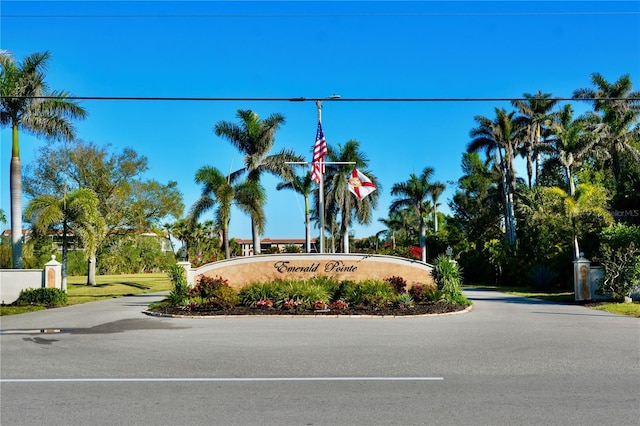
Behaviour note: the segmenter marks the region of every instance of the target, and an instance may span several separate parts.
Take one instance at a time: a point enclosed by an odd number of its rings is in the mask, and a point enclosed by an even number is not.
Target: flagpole
[[[325,213],[324,206],[324,184],[323,186],[324,178],[323,179],[324,173],[320,173],[319,180],[319,205],[320,227],[319,253],[324,253],[324,241],[325,223],[324,217]],[[318,119],[318,123],[321,124],[322,114],[322,106],[320,100],[316,100],[317,111]]]

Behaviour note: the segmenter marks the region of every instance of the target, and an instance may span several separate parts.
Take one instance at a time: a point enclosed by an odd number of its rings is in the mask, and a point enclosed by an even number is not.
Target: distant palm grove
[[[356,139],[328,147],[328,161],[353,162],[379,189],[360,201],[350,193],[346,183],[353,164],[328,168],[324,177],[325,228],[326,252],[374,253],[410,257],[429,263],[446,252],[461,264],[466,282],[572,289],[573,261],[582,255],[604,266],[605,280],[638,280],[640,270],[640,92],[634,91],[628,74],[611,81],[594,72],[591,87],[574,89],[572,101],[561,100],[541,90],[512,100],[510,109],[496,108],[493,116],[475,116],[475,127],[470,129],[466,152],[460,153],[463,175],[457,180],[453,198],[447,201],[451,215],[441,213],[446,184],[434,180],[435,168],[426,163],[420,173],[397,177],[397,182],[381,182],[368,167],[368,160]],[[243,157],[242,167],[227,174],[209,165],[193,171],[193,177],[202,189],[200,199],[186,209],[177,182],[162,182],[143,178],[148,168],[146,156],[129,148],[119,151],[77,138],[74,123],[88,114],[64,89],[51,90],[45,81],[51,55],[47,52],[31,54],[18,62],[9,51],[1,51],[1,125],[12,129],[11,167],[8,182],[12,209],[0,213],[0,221],[10,220],[11,232],[3,235],[0,258],[2,268],[38,268],[61,250],[64,274],[88,275],[88,284],[95,284],[95,274],[160,271],[182,258],[198,265],[242,254],[238,245],[228,234],[233,205],[250,217],[254,254],[260,254],[260,239],[265,229],[267,194],[262,178],[265,173],[281,178],[277,190],[291,189],[304,197],[306,214],[305,250],[311,250],[310,239],[319,237],[318,186],[309,176],[308,169],[291,163],[304,161],[301,154],[288,149],[272,151],[278,130],[287,123],[284,116],[276,112],[263,119],[251,110],[237,110],[235,122],[219,121],[213,124],[213,133],[234,146]],[[381,191],[389,191],[393,199],[382,222],[387,229],[364,239],[355,239],[350,231],[353,223],[371,224]],[[32,164],[20,164],[19,135],[25,131],[55,143],[42,143]],[[214,214],[214,221],[199,220],[208,210]],[[516,171],[516,159],[521,158],[526,170]],[[576,104],[589,112],[578,115],[574,112]],[[293,245],[287,251],[301,250]],[[28,202],[22,206],[22,194]]]

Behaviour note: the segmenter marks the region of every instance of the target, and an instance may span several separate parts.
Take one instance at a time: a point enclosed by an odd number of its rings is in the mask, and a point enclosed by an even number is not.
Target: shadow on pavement
[[[498,302],[518,304],[535,305],[562,305],[562,303],[543,300],[539,299],[529,298],[521,296],[507,295],[490,290],[482,289],[464,288],[465,295],[469,300],[476,301]],[[484,293],[475,295],[474,293]]]

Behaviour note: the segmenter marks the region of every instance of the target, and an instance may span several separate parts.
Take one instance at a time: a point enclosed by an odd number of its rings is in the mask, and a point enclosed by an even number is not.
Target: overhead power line
[[[111,101],[180,101],[213,102],[244,101],[261,102],[265,101],[274,102],[314,102],[318,101],[327,102],[503,102],[537,100],[578,101],[620,101],[639,102],[640,99],[620,97],[592,97],[588,98],[558,97],[551,98],[541,97],[474,97],[428,98],[392,97],[384,98],[375,97],[369,98],[313,98],[297,97],[293,98],[287,97],[146,97],[128,96],[124,97],[112,96],[1,96],[2,99],[55,99],[78,100]]]
[[[2,18],[12,18],[16,19],[25,18],[54,19],[58,18],[69,19],[111,19],[126,18],[141,19],[174,18],[187,19],[230,18],[234,19],[240,18],[347,18],[362,17],[366,18],[391,17],[398,18],[409,17],[491,17],[566,16],[609,16],[640,15],[640,11],[579,11],[551,12],[540,11],[536,12],[467,12],[435,13],[260,13],[231,13],[209,14],[95,14],[5,14]]]

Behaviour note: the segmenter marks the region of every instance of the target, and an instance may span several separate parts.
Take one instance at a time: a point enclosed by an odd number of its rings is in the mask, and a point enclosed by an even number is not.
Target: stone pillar
[[[584,253],[580,253],[580,258],[574,261],[574,293],[576,301],[590,300],[590,261],[584,257]]]
[[[194,287],[195,283],[195,271],[192,267],[190,262],[186,261],[182,261],[177,263],[178,265],[183,267],[185,270],[185,274],[187,283],[189,287]]]
[[[56,255],[51,256],[52,260],[45,264],[43,282],[43,287],[48,288],[55,288],[62,289],[62,272],[61,274],[62,267],[61,263],[56,261]]]

